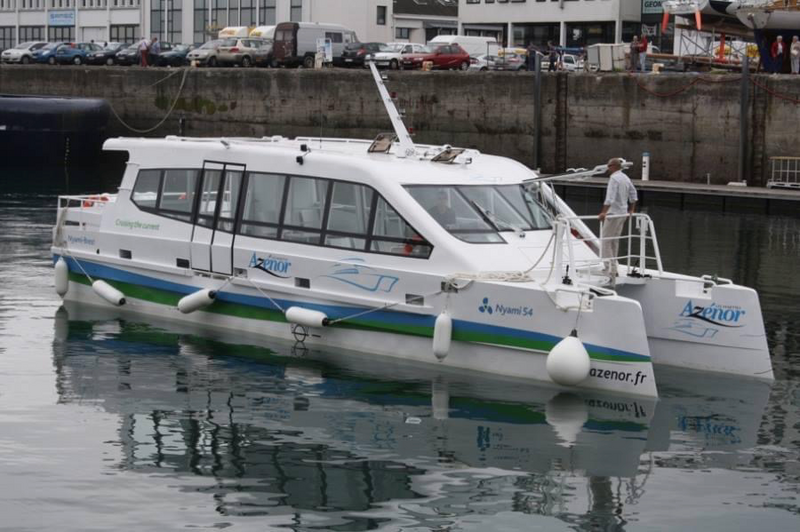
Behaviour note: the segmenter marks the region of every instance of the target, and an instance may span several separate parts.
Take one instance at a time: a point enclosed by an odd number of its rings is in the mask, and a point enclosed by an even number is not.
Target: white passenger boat
[[[61,197],[53,246],[57,292],[68,300],[127,307],[151,315],[386,356],[554,383],[559,386],[657,396],[652,361],[681,367],[773,378],[757,292],[721,279],[663,272],[652,222],[642,213],[630,217],[619,257],[600,259],[596,251],[605,238],[589,230],[596,217],[578,217],[537,174],[516,161],[447,146],[415,146],[403,125],[375,68],[371,67],[395,129],[395,135],[380,135],[375,141],[276,137],[259,139],[208,138],[110,139],[103,149],[128,152],[129,160],[117,194]],[[603,273],[610,259],[622,262],[617,280]],[[598,167],[572,176],[594,175],[606,168]]]

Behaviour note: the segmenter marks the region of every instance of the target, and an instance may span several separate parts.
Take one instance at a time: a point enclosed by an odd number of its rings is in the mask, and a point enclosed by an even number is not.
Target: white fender
[[[69,287],[69,268],[67,262],[60,256],[54,267],[54,277],[55,289],[58,295],[62,297],[67,294]]]
[[[209,289],[203,289],[183,297],[183,298],[179,300],[177,307],[181,313],[187,314],[208,306],[213,303],[216,297],[216,291]]]
[[[117,306],[125,305],[126,301],[124,294],[104,281],[100,280],[93,281],[92,287],[95,293],[100,297],[111,304]]]
[[[317,311],[300,307],[291,307],[285,311],[285,317],[288,322],[309,327],[322,327],[328,325],[329,320],[324,313]]]
[[[550,352],[547,357],[546,364],[547,372],[551,379],[558,384],[569,386],[575,386],[587,378],[589,374],[591,364],[589,355],[581,341],[577,338],[577,334],[574,330],[571,335],[560,341]]]
[[[448,355],[451,345],[452,333],[452,319],[446,312],[442,312],[436,319],[434,328],[433,343],[433,353],[440,362]]]

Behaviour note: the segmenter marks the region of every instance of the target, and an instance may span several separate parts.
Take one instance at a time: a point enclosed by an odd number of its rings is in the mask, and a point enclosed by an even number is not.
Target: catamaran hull
[[[695,278],[665,273],[662,277],[648,279],[643,284],[618,286],[619,293],[638,301],[642,304],[653,362],[657,364],[761,378],[770,380],[774,378],[758,295],[753,289],[732,284],[726,280],[715,282],[710,279]]]
[[[433,325],[436,316],[412,316],[404,312],[382,312],[368,321],[345,321],[330,327],[297,327],[287,321],[268,298],[251,287],[232,284],[217,296],[217,301],[208,308],[184,315],[176,307],[177,301],[186,294],[206,288],[218,287],[221,281],[207,277],[193,276],[194,286],[186,285],[187,276],[165,275],[147,282],[144,270],[123,270],[115,267],[105,280],[126,294],[125,310],[191,323],[205,327],[246,333],[287,340],[299,340],[307,345],[336,348],[429,364],[533,380],[564,389],[587,389],[652,397],[658,396],[639,306],[634,302],[624,301],[614,319],[631,312],[618,323],[635,331],[638,327],[640,340],[636,340],[623,351],[618,342],[614,348],[601,348],[592,342],[603,329],[610,343],[631,334],[611,330],[608,323],[596,323],[609,318],[609,313],[584,314],[581,329],[586,331],[585,343],[592,354],[590,376],[576,387],[561,387],[552,382],[546,369],[547,349],[526,348],[526,331],[477,323],[465,312],[461,314],[454,310],[454,340],[447,356],[439,362],[432,352]],[[96,295],[74,258],[66,258],[71,270],[69,288],[63,299],[93,305],[112,306]],[[287,299],[285,294],[271,294],[284,309],[288,305],[328,310],[335,309],[331,301],[313,297]],[[111,271],[110,267],[82,260],[80,265],[96,279],[97,272]],[[574,319],[563,313],[570,322],[566,324],[563,315],[560,320],[565,331],[574,324]],[[631,360],[615,359],[617,352],[627,352]],[[548,345],[556,343],[561,339],[553,334]],[[160,285],[172,287],[178,291],[155,288]],[[361,312],[364,308],[352,308],[349,314]],[[400,333],[384,329],[392,327],[405,331]],[[457,338],[473,338],[477,341],[464,341]],[[394,324],[380,325],[390,319]],[[415,327],[414,323],[431,323]],[[121,274],[127,279],[120,283]],[[549,335],[536,333],[539,338]],[[143,283],[137,286],[130,281]]]
[[[736,13],[737,17],[741,23],[753,30],[797,30],[800,26],[800,11],[778,10],[768,10],[764,8],[740,8]]]

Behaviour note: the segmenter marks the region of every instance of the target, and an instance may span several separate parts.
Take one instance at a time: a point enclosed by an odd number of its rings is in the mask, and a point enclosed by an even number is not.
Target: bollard
[[[649,181],[649,172],[650,156],[649,152],[644,152],[642,159],[642,181]]]

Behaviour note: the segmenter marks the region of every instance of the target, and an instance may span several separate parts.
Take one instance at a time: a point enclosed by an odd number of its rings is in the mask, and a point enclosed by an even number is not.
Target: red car
[[[442,45],[436,46],[433,50],[428,53],[403,54],[402,59],[403,68],[412,69],[422,68],[424,61],[432,61],[434,69],[453,69],[468,70],[470,63],[470,55],[462,48],[455,43],[450,45]]]

